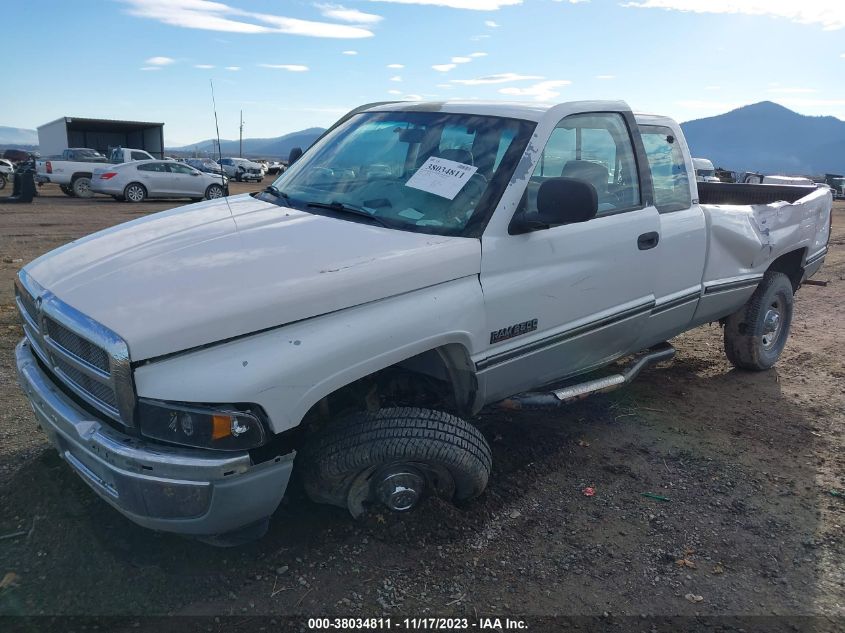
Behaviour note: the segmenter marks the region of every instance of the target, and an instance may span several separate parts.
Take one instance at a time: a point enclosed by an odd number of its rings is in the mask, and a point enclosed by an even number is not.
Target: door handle
[[[647,250],[656,247],[659,241],[659,232],[647,232],[639,236],[637,242],[639,250]]]

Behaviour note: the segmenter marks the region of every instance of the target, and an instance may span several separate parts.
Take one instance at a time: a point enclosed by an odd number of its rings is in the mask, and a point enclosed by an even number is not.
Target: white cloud
[[[314,6],[319,10],[324,17],[344,22],[347,22],[358,25],[374,25],[381,21],[384,17],[374,14],[367,13],[354,9],[350,9],[341,5],[327,4],[315,4]]]
[[[358,55],[358,51],[352,50],[345,50],[347,51],[343,51],[342,54],[348,56],[354,56]]]
[[[204,64],[197,64],[193,66],[198,69],[212,69],[216,67],[214,65]]]
[[[392,69],[401,69],[405,67],[403,64],[393,63],[394,64],[389,64],[385,67]]]
[[[145,71],[159,71],[162,69],[161,66],[144,66],[146,67],[141,67],[140,70]]]
[[[462,56],[458,56],[456,57],[452,57],[450,61],[454,64],[459,64],[468,63],[472,61],[472,57]]]
[[[485,20],[484,25],[490,28],[496,28],[500,27],[500,24],[492,20]]]
[[[604,75],[598,75],[597,74],[596,79],[603,80],[611,80],[615,79],[615,75],[606,74]]]
[[[224,69],[231,71],[240,71],[241,67],[237,66],[228,66]]]
[[[164,66],[172,64],[176,61],[173,58],[161,56],[157,56],[153,57],[149,57],[144,63],[150,66]]]
[[[437,88],[446,89],[452,89],[455,87],[449,84],[437,84],[436,86]]]
[[[421,101],[423,100],[423,96],[418,94],[407,94],[402,97],[403,100],[414,101]]]
[[[402,93],[402,91],[394,89],[393,89],[386,91],[389,93],[387,94],[396,95],[401,95]]]
[[[373,32],[361,26],[295,19],[283,16],[245,11],[220,2],[208,0],[120,0],[129,7],[127,11],[132,16],[156,20],[164,24],[184,28],[249,34],[276,33],[328,38],[364,38],[373,36]]]
[[[484,39],[489,39],[491,36],[488,34],[483,34],[479,35],[471,36],[470,40],[473,41],[480,41]]]
[[[402,78],[400,75],[396,75],[389,78],[389,80],[393,82],[402,82]]]
[[[441,64],[433,65],[431,68],[439,72],[448,72],[456,67],[457,64],[451,63],[449,64]]]
[[[522,75],[515,73],[501,73],[472,79],[457,79],[449,80],[453,83],[464,85],[483,85],[505,83],[527,80],[541,80],[545,77],[533,75]]]
[[[637,8],[653,8],[698,13],[737,14],[783,18],[796,23],[820,25],[826,30],[836,30],[845,28],[845,3],[840,0],[803,0],[799,3],[792,0],[636,0],[623,3],[622,6]]]
[[[773,87],[768,89],[768,92],[772,93],[791,94],[801,94],[814,93],[818,90],[812,88],[792,87]]]
[[[512,6],[522,4],[523,0],[369,0],[373,2],[388,2],[402,4],[409,4],[439,6],[458,9],[485,11],[491,11],[498,10],[504,6]]]
[[[538,101],[549,101],[560,95],[560,91],[556,89],[572,84],[570,80],[546,80],[524,88],[514,87],[506,87],[498,90],[499,93],[511,96],[531,97]]]
[[[488,55],[486,52],[474,52],[469,55],[469,57],[473,58],[477,58],[484,57]]]
[[[704,87],[704,90],[713,91],[717,91],[722,89],[722,87],[718,85],[710,85]]]
[[[258,65],[263,68],[284,70],[292,72],[304,72],[309,70],[309,67],[305,65],[293,64],[269,64],[263,63]]]

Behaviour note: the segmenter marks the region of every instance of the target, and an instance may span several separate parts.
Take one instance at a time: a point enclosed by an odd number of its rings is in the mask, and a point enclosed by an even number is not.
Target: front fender
[[[137,367],[134,375],[138,397],[175,401],[213,403],[249,402],[261,405],[269,416],[273,432],[278,433],[297,426],[311,407],[324,397],[351,382],[423,352],[449,344],[464,346],[468,356],[483,348],[485,323],[482,292],[477,275],[464,278],[298,322],[268,331]]]

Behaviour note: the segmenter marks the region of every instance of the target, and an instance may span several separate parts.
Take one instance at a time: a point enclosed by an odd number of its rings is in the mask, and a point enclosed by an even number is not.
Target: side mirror
[[[544,181],[539,188],[537,198],[538,220],[550,226],[588,221],[596,216],[598,208],[597,192],[593,185],[583,180],[564,177],[557,177]]]
[[[290,150],[288,161],[288,165],[291,165],[302,156],[303,152],[302,147],[295,147]]]

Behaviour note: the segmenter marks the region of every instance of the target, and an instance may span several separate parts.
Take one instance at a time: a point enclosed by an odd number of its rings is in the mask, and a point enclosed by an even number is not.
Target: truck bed
[[[730,183],[716,183],[698,182],[699,203],[713,205],[765,205],[780,201],[792,203],[814,192],[817,187],[809,186]]]

